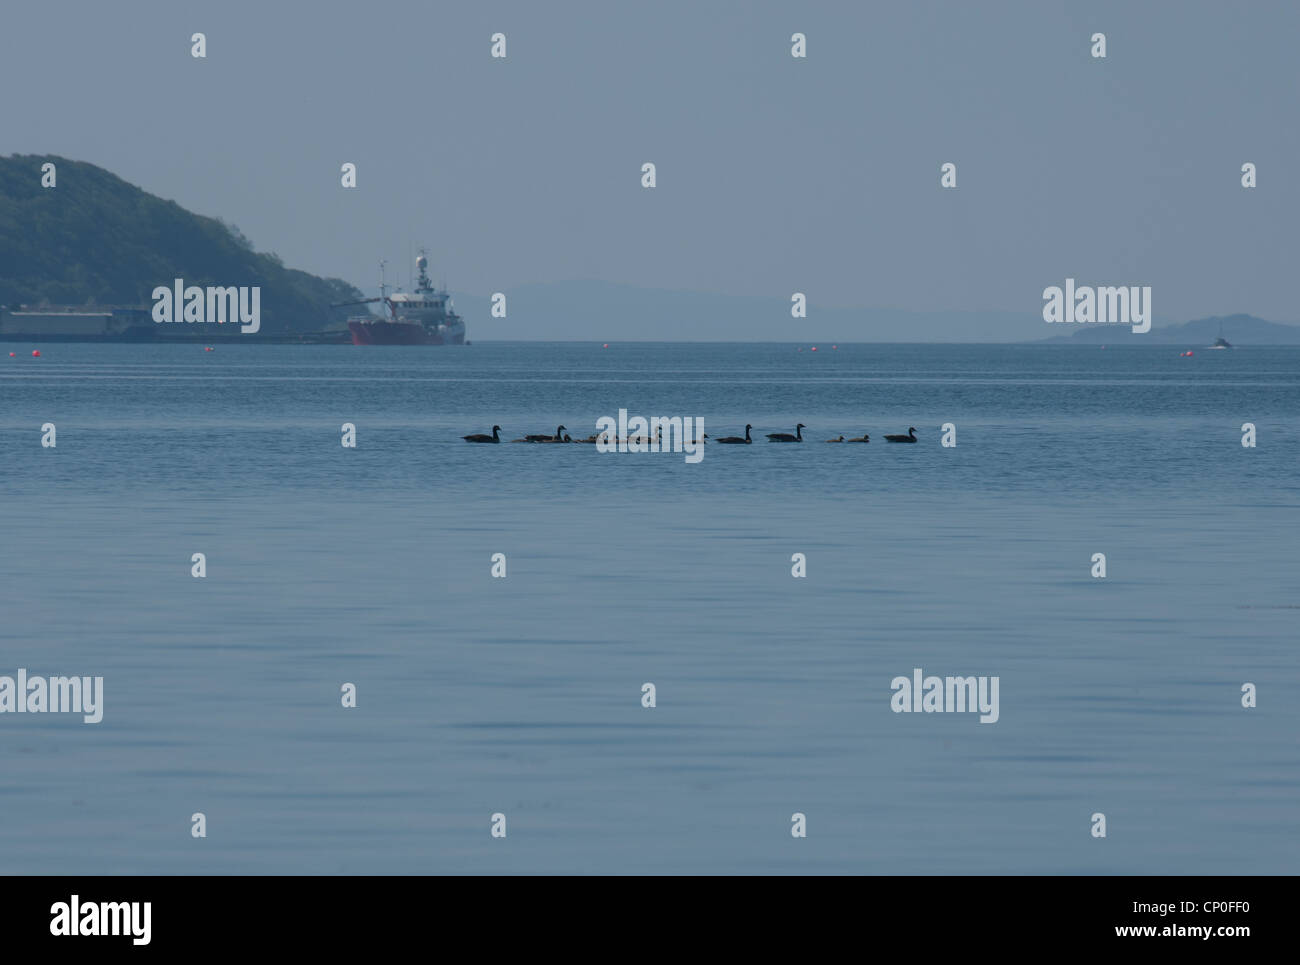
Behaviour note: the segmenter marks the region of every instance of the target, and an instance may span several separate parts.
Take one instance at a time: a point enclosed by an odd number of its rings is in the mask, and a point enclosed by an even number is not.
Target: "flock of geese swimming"
[[[573,439],[565,432],[566,426],[559,425],[554,435],[533,434],[509,441],[517,443],[562,443],[593,444],[598,441],[600,435],[593,435],[583,439]],[[769,442],[784,443],[801,443],[805,441],[802,436],[802,430],[806,425],[801,423],[796,426],[795,433],[770,433],[766,435]],[[490,434],[481,433],[462,436],[465,441],[471,443],[501,443],[500,426],[494,425]],[[752,444],[753,440],[751,436],[752,425],[746,424],[744,436],[729,436],[711,440],[719,444]],[[884,436],[885,441],[891,443],[914,443],[918,442],[915,427],[909,427],[908,434],[890,434]],[[624,439],[610,440],[620,443],[652,444],[658,442],[658,434],[654,437],[637,436]],[[824,441],[828,443],[870,443],[870,436],[864,432],[862,436],[845,440],[844,435]],[[707,442],[710,438],[707,433],[696,444]]]

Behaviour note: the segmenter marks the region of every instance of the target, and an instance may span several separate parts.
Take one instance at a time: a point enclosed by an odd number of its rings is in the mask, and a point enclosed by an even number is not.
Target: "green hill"
[[[329,309],[329,303],[364,297],[358,289],[340,279],[325,279],[285,267],[275,254],[258,253],[236,228],[217,219],[197,215],[142,190],[95,165],[54,156],[18,155],[0,158],[0,305],[152,305],[151,291],[179,277],[188,285],[261,286],[261,335],[320,330],[345,320],[348,309]],[[57,167],[57,187],[41,187],[41,165],[52,161]]]

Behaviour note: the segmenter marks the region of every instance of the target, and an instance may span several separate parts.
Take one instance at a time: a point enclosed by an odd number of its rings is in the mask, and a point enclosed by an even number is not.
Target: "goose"
[[[869,435],[865,433],[862,437],[858,437],[854,438],[848,440],[848,442],[855,443],[869,443]]]
[[[461,437],[466,441],[472,443],[500,443],[499,436],[500,426],[494,424],[491,434],[474,434],[468,435]]]
[[[752,444],[752,440],[750,436],[752,425],[747,424],[745,428],[745,433],[744,437],[724,437],[714,440],[720,444]]]
[[[766,435],[770,442],[802,442],[801,429],[807,426],[801,423],[797,425],[795,434],[781,433],[774,433]]]
[[[535,443],[542,442],[552,442],[561,441],[566,427],[562,425],[558,426],[554,436],[544,435],[525,435],[524,441]]]
[[[909,435],[893,434],[889,434],[884,437],[887,442],[894,443],[913,443],[917,442],[915,427],[909,427]]]
[[[827,443],[841,443],[845,441],[844,436],[841,434],[838,438],[830,439],[826,440]]]

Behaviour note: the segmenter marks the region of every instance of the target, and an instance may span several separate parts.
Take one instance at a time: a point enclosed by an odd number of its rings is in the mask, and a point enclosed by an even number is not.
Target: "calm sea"
[[[1296,873],[1300,852],[1300,350],[1134,347],[1128,334],[1112,346],[937,346],[481,343],[462,349],[53,345],[0,344],[0,673],[103,675],[103,722],[56,714],[0,714],[0,869],[7,873]],[[501,425],[506,439],[565,426],[577,438],[623,407],[633,415],[702,417],[711,437],[755,431],[753,447],[710,445],[696,466],[676,454],[600,454],[593,446],[465,445],[459,436]],[[1000,715],[892,713],[890,681],[919,667],[927,674],[999,676]],[[806,423],[806,445],[770,445],[763,436]],[[912,426],[919,445],[885,445],[882,435]],[[870,445],[824,445],[824,438],[868,432]],[[191,814],[206,815],[207,838],[191,837]],[[207,578],[191,578],[193,553],[206,554]],[[342,423],[356,425],[356,449],[340,446]],[[807,838],[790,836],[793,813],[806,814]],[[506,839],[488,833],[495,812],[507,816]],[[1093,553],[1106,554],[1107,578],[1091,577]],[[45,422],[57,425],[57,448],[40,446]],[[342,684],[356,684],[357,707],[341,707]],[[506,554],[507,578],[491,578],[494,553]],[[656,684],[657,707],[640,706],[644,682]],[[806,555],[807,578],[791,578],[794,553]],[[1258,687],[1258,707],[1241,706],[1245,682]],[[1257,426],[1257,448],[1240,445],[1245,422]],[[958,445],[942,448],[940,426],[951,422]],[[1096,812],[1106,814],[1107,837],[1089,833]]]

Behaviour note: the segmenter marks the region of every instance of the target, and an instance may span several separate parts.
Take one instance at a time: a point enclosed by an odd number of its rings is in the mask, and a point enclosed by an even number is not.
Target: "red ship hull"
[[[379,320],[350,321],[348,325],[354,345],[442,345],[445,341],[440,334],[428,332],[422,325],[417,324]]]

